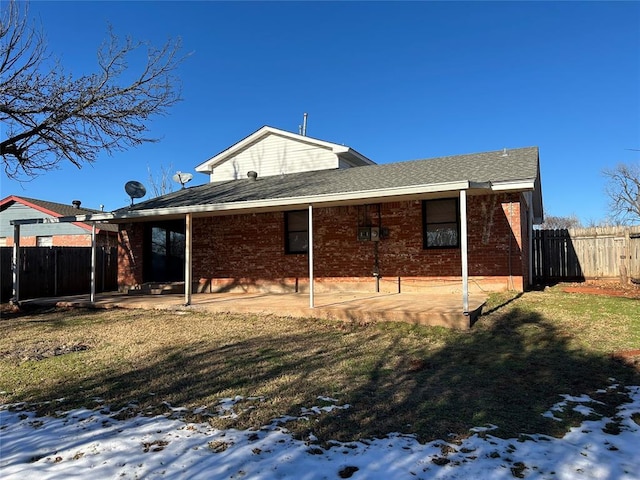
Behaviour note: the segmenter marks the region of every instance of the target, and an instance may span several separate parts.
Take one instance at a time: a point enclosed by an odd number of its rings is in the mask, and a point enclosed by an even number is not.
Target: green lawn
[[[129,310],[56,310],[2,315],[0,346],[0,403],[30,402],[44,414],[73,407],[130,406],[130,410],[151,413],[167,411],[166,403],[193,409],[204,406],[213,411],[220,399],[239,395],[248,398],[236,406],[237,418],[209,420],[222,428],[257,428],[283,415],[299,416],[301,407],[321,404],[318,396],[334,397],[351,408],[329,412],[312,421],[287,422],[289,429],[302,436],[311,431],[322,440],[348,441],[399,432],[416,434],[420,440],[468,436],[470,427],[493,424],[500,428],[492,433],[509,437],[524,433],[562,434],[575,418],[556,423],[541,416],[564,394],[590,394],[604,402],[601,413],[607,413],[625,397],[614,393],[594,393],[613,383],[640,385],[639,366],[614,359],[611,353],[640,348],[640,300],[566,294],[555,288],[519,296],[495,295],[472,330],[465,332],[397,323],[357,325],[342,322],[260,316]]]

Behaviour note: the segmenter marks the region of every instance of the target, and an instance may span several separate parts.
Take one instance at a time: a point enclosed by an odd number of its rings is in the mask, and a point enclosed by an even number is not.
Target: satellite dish
[[[128,181],[125,185],[125,190],[127,194],[131,197],[131,206],[133,206],[133,198],[143,198],[146,194],[146,189],[142,183],[135,181]]]
[[[189,182],[193,177],[193,175],[189,173],[185,173],[178,171],[172,177],[175,182],[180,183],[182,188],[185,188],[185,184]]]

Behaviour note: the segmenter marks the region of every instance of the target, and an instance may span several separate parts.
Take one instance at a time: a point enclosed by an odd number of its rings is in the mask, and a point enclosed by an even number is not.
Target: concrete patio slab
[[[472,294],[469,298],[469,314],[462,314],[462,296],[456,294],[402,293],[320,293],[315,295],[314,309],[309,307],[309,295],[302,293],[205,293],[193,294],[191,304],[184,305],[184,295],[178,294],[146,295],[129,295],[113,292],[97,294],[92,304],[89,295],[34,299],[21,301],[25,305],[51,305],[71,307],[110,308],[131,308],[173,310],[192,310],[218,312],[269,314],[285,316],[333,319],[361,323],[365,322],[394,321],[462,329],[469,329],[478,317],[486,300],[486,295]]]

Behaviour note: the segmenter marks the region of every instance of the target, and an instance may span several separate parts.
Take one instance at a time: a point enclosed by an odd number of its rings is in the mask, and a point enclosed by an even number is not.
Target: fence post
[[[58,250],[56,247],[53,251],[54,257],[54,296],[58,296]]]
[[[624,241],[622,249],[622,254],[620,260],[620,280],[623,285],[625,285],[629,283],[630,259],[630,229],[625,227],[624,234]]]

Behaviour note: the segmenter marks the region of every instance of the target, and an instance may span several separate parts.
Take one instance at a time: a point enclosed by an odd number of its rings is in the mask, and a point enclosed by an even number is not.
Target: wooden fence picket
[[[583,281],[588,279],[619,280],[624,283],[640,283],[640,226],[635,227],[599,227],[579,229],[533,230],[533,273],[534,283],[545,284],[563,281]]]
[[[90,293],[91,267],[91,247],[21,247],[20,299],[25,299]],[[117,247],[98,247],[96,251],[96,291],[100,292],[117,290]],[[11,266],[12,262],[12,247],[0,247],[0,293],[2,303],[7,301],[12,297],[13,281]]]

